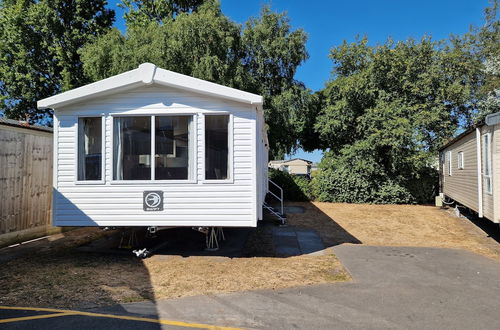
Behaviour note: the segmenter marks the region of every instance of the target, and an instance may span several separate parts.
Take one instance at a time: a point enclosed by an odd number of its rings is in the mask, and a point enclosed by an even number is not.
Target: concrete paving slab
[[[320,237],[316,231],[312,230],[288,226],[290,227],[273,227],[273,242],[277,256],[293,256],[314,253],[324,250],[324,245]]]

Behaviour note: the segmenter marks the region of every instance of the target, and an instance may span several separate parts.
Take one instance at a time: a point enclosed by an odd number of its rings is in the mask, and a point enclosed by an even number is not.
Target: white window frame
[[[128,114],[126,113],[114,113],[110,114],[110,136],[111,140],[110,155],[110,183],[114,185],[135,185],[160,184],[165,185],[172,184],[176,185],[181,184],[193,184],[197,183],[197,112],[173,112],[157,111],[159,112],[137,113]],[[114,180],[114,117],[151,117],[151,152],[151,180]],[[189,116],[191,117],[189,137],[190,141],[189,160],[188,179],[184,180],[154,180],[155,170],[154,162],[155,134],[155,116]]]
[[[448,151],[447,153],[448,155],[447,159],[448,165],[448,176],[452,176],[452,151]]]
[[[483,182],[484,190],[489,194],[493,194],[492,166],[492,156],[491,133],[487,133],[482,136],[482,160],[483,166],[482,170]],[[486,140],[488,145],[486,148]],[[489,184],[486,182],[489,181]],[[484,173],[488,172],[488,174]]]
[[[234,118],[233,114],[227,111],[215,111],[213,112],[207,112],[201,114],[203,124],[202,131],[203,131],[202,136],[203,153],[202,162],[202,175],[204,184],[230,184],[234,182],[234,142]],[[205,117],[213,115],[229,115],[228,130],[228,175],[227,179],[220,180],[212,179],[206,179],[206,168],[205,155],[206,149],[205,140],[206,142],[205,133]]]
[[[106,155],[106,117],[103,113],[99,115],[84,115],[76,117],[75,130],[75,142],[76,140],[75,149],[75,155],[76,165],[74,171],[75,179],[74,183],[78,185],[101,185],[105,184],[105,179],[106,175],[105,171]],[[79,129],[80,118],[101,118],[101,135],[101,180],[78,180],[78,174],[79,158],[78,154],[80,139],[79,135],[80,127]],[[58,143],[57,147],[59,148],[60,139],[58,139]]]
[[[457,154],[457,167],[459,170],[463,170],[464,168],[464,155],[463,151],[459,151]]]

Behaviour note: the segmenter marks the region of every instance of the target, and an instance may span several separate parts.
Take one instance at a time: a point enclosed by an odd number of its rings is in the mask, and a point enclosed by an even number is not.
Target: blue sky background
[[[305,29],[309,37],[307,47],[310,57],[298,70],[296,79],[305,83],[307,87],[315,91],[321,89],[330,76],[331,62],[328,57],[329,51],[332,47],[341,44],[343,40],[354,41],[357,35],[367,35],[371,44],[384,43],[390,36],[395,40],[405,40],[412,37],[418,39],[425,35],[430,35],[435,39],[445,38],[452,34],[462,34],[468,31],[471,25],[480,26],[483,22],[483,11],[488,5],[488,0],[418,0],[414,1],[396,0],[353,0],[341,1],[335,0],[325,1],[283,0],[264,1],[260,0],[221,0],[222,12],[241,25],[251,16],[258,16],[262,5],[269,4],[273,10],[288,13],[292,27]],[[110,1],[110,5],[116,12],[117,20],[115,25],[124,32],[123,11],[116,6],[119,1]],[[293,155],[286,156],[289,158],[298,157],[317,161],[321,160],[321,152],[307,153],[300,151]]]

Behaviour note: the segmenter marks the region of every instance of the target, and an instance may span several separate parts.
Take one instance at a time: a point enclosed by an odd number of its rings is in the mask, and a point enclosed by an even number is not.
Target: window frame
[[[74,183],[78,185],[101,185],[105,184],[105,178],[106,174],[105,170],[106,164],[106,117],[103,113],[99,115],[82,115],[76,117],[75,130],[76,141],[75,148],[75,165],[74,172],[75,178]],[[101,118],[101,180],[78,180],[78,172],[80,160],[78,155],[80,139],[80,128],[79,126],[81,118]],[[59,136],[57,146],[59,150],[60,139]]]
[[[203,147],[202,168],[202,182],[205,184],[230,184],[234,183],[234,122],[234,118],[233,114],[227,111],[215,111],[213,112],[201,113],[201,119],[203,124],[202,131],[201,142]],[[213,115],[229,115],[228,128],[228,177],[222,180],[212,179],[206,179],[206,142],[205,117]]]
[[[492,166],[492,147],[491,143],[492,141],[490,131],[482,136],[482,167],[481,171],[483,183],[483,189],[487,194],[492,195],[493,193],[493,189]],[[485,140],[489,141],[488,142],[488,149],[485,148]],[[488,170],[489,174],[485,175],[486,165],[488,166]],[[486,180],[489,180],[489,185],[486,184]],[[486,153],[488,158],[486,162]]]
[[[457,154],[457,169],[460,170],[464,170],[464,153],[463,151],[459,151]]]
[[[131,185],[160,184],[164,185],[173,184],[192,184],[197,183],[197,131],[197,112],[173,112],[164,113],[164,111],[159,112],[147,113],[135,113],[129,114],[125,113],[114,113],[110,114],[110,136],[111,140],[110,157],[110,184],[117,185]],[[151,180],[115,180],[114,177],[114,123],[115,117],[150,117],[151,121],[151,148],[150,152],[151,158]],[[154,158],[155,144],[155,119],[158,115],[159,117],[170,116],[191,116],[189,138],[191,142],[189,153],[189,158],[188,179],[182,180],[157,180],[153,179],[155,174]]]

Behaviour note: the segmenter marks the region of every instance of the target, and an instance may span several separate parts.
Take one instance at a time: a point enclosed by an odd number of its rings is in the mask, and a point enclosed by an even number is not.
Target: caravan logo
[[[146,211],[163,211],[163,191],[144,191],[143,194],[143,210]]]

